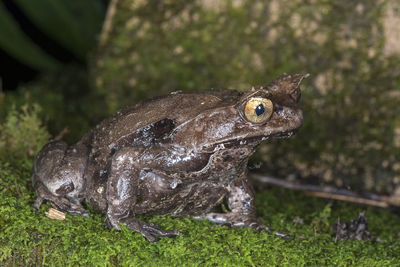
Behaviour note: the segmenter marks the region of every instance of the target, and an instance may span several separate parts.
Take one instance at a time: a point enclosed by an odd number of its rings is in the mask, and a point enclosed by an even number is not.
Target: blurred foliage
[[[13,2],[15,3],[38,29],[47,35],[75,56],[76,59],[85,62],[89,52],[96,44],[97,35],[100,31],[105,12],[105,6],[103,2],[99,0],[71,1],[59,0],[17,0]],[[20,27],[18,23],[7,10],[4,3],[0,2],[0,48],[24,64],[36,70],[45,71],[55,71],[62,65],[44,51],[32,40],[28,37]]]
[[[43,75],[34,82],[20,87],[18,91],[14,92],[9,92],[3,96],[3,102],[5,104],[0,106],[0,122],[5,119],[5,112],[13,106],[22,106],[26,103],[39,103],[43,107],[38,115],[45,124],[53,138],[63,132],[61,138],[71,144],[77,141],[106,115],[104,106],[104,102],[101,97],[93,93],[89,88],[87,71],[84,67],[76,65],[64,65],[60,69],[56,70],[50,75]],[[0,96],[0,104],[1,104],[1,94]]]
[[[57,68],[58,64],[55,60],[50,57],[35,44],[31,42],[29,38],[22,32],[17,24],[13,19],[10,14],[8,14],[2,2],[0,2],[0,48],[2,49],[12,56],[25,64],[30,67],[34,69],[45,71],[51,70]]]
[[[4,121],[7,113],[13,106],[21,107],[27,103],[39,103],[43,108],[38,115],[45,123],[50,132],[54,137],[61,132],[65,133],[64,139],[70,143],[76,141],[106,114],[100,97],[89,88],[87,65],[88,55],[96,45],[105,14],[106,0],[71,1],[57,0],[41,0],[35,1],[17,0],[13,2],[36,28],[47,37],[73,55],[75,64],[58,62],[43,50],[32,40],[25,33],[13,16],[7,9],[5,3],[0,3],[0,26],[0,32],[5,33],[0,35],[0,48],[30,68],[41,71],[36,81],[20,86],[17,91],[0,94],[0,122]]]
[[[363,189],[392,192],[400,182],[400,162],[399,136],[395,134],[400,125],[399,112],[400,58],[398,54],[387,55],[384,50],[385,40],[383,25],[387,1],[363,0],[349,1],[345,0],[333,1],[316,0],[294,1],[225,0],[216,2],[204,0],[176,1],[145,1],[119,0],[108,39],[99,49],[92,61],[91,73],[94,86],[98,92],[106,97],[109,113],[140,98],[167,93],[176,90],[196,90],[225,87],[247,90],[253,85],[264,85],[282,73],[309,72],[312,76],[303,84],[304,92],[301,104],[304,110],[305,122],[297,136],[291,140],[275,141],[261,149],[257,160],[265,162],[261,172],[267,171],[280,176],[318,178],[322,181],[359,190]]]
[[[18,110],[13,106],[7,115],[4,123],[0,124],[0,160],[24,166],[31,166],[33,158],[40,149],[48,142],[49,136],[48,132],[43,126],[38,114],[40,111],[40,107],[36,104],[29,105],[25,104]]]
[[[333,204],[329,203],[322,209],[324,210],[319,210],[313,213],[314,218],[311,223],[315,232],[332,232],[332,234],[335,234],[331,225],[330,218],[331,220],[332,205]]]
[[[39,28],[45,33],[53,38],[74,54],[80,60],[85,61],[87,54],[96,44],[97,35],[100,31],[105,12],[103,3],[98,0],[72,1],[58,0],[38,0],[34,1],[28,0],[15,0],[17,4],[36,25]]]

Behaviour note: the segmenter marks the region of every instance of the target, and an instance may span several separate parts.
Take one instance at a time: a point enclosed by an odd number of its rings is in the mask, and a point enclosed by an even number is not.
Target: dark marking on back
[[[130,142],[132,146],[150,146],[155,144],[166,140],[175,127],[175,123],[173,119],[166,118],[153,123],[148,125],[136,131],[127,138],[126,141]]]

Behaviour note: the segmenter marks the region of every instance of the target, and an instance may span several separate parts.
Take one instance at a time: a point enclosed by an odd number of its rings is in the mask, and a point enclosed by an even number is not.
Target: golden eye
[[[258,124],[266,122],[271,116],[273,112],[273,106],[272,102],[268,99],[266,98],[256,97],[248,100],[245,104],[243,112],[246,119],[247,120],[252,123]]]

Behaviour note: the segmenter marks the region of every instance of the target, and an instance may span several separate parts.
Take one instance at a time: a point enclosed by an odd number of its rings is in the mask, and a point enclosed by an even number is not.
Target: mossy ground
[[[31,207],[35,199],[35,194],[31,185],[29,169],[19,169],[2,161],[0,165],[0,265],[13,266],[37,265],[41,266],[80,265],[112,266],[143,265],[188,265],[263,266],[267,265],[310,266],[332,265],[381,266],[400,266],[400,217],[386,210],[335,202],[329,205],[325,200],[306,197],[302,193],[273,188],[256,193],[256,202],[259,215],[265,219],[265,223],[275,229],[291,234],[295,237],[289,240],[276,237],[269,233],[261,233],[248,229],[233,229],[223,226],[218,226],[205,220],[199,221],[187,218],[179,219],[164,217],[144,217],[143,220],[158,223],[163,229],[177,229],[185,234],[175,238],[161,238],[157,244],[149,243],[140,235],[124,228],[121,232],[108,229],[104,224],[104,216],[91,210],[89,217],[67,215],[64,221],[51,220],[44,215],[50,205],[44,204],[38,212],[32,212]],[[359,211],[366,209],[370,230],[383,242],[348,241],[335,243],[331,225],[340,217],[342,221],[354,219]],[[297,215],[304,220],[304,224],[296,224],[292,221]]]

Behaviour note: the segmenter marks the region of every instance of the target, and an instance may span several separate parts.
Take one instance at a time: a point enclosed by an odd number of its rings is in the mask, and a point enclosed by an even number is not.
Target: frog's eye
[[[268,99],[266,98],[257,97],[249,99],[246,103],[245,103],[243,112],[246,119],[247,120],[252,123],[258,124],[266,122],[271,116],[273,112],[273,106],[272,102]]]

